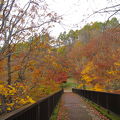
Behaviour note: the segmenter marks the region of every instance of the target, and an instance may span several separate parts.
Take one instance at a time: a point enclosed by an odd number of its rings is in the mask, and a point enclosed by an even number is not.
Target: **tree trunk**
[[[7,62],[8,75],[8,81],[7,79],[8,85],[11,85],[11,55],[8,55]]]

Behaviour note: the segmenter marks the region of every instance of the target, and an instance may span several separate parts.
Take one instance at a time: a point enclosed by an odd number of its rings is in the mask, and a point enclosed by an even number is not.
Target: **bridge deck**
[[[80,96],[74,93],[70,92],[65,92],[62,96],[62,98],[61,103],[62,103],[61,107],[59,111],[58,120],[63,120],[61,119],[68,120],[108,120],[108,119],[101,115],[100,114],[99,112],[98,112],[87,104]],[[64,113],[61,113],[62,112]]]

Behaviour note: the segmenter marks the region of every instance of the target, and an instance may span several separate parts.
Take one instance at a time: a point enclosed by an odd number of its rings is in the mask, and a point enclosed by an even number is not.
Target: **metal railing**
[[[99,105],[109,110],[110,111],[111,111],[119,115],[120,115],[120,94],[109,93],[105,92],[93,91],[88,90],[76,89],[73,88],[72,90],[73,92],[78,94],[86,98]]]
[[[37,102],[36,103],[25,106],[20,109],[16,110],[5,115],[0,117],[0,120],[49,120],[53,111],[59,100],[63,92],[63,90],[61,90],[57,92],[44,98],[43,98]]]

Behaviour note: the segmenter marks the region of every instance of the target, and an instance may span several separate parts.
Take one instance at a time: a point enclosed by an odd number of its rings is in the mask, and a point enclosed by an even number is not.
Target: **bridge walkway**
[[[62,96],[61,101],[60,109],[58,115],[58,119],[56,120],[108,120],[107,118],[102,115],[87,103],[85,101],[82,97],[74,93],[71,93],[73,92],[67,90]]]

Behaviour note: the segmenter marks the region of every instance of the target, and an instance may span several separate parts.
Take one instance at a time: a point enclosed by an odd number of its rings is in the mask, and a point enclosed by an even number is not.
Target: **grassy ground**
[[[74,78],[69,78],[66,83],[63,83],[62,86],[64,89],[70,89],[75,88],[77,84]]]
[[[58,112],[59,112],[60,104],[58,104],[52,114],[50,120],[57,120]]]

